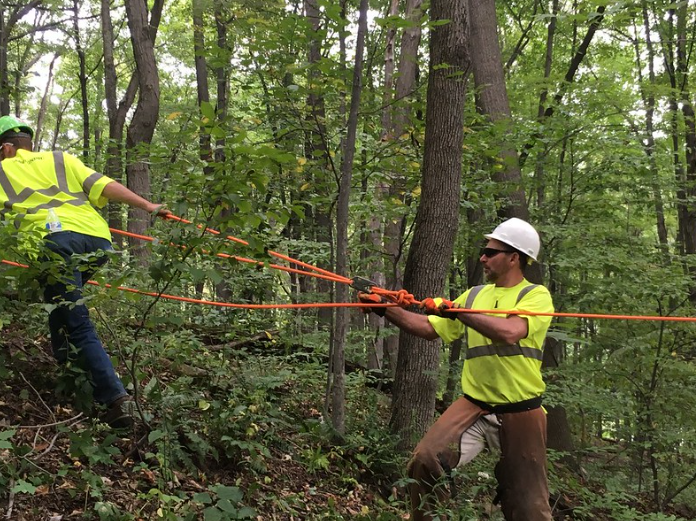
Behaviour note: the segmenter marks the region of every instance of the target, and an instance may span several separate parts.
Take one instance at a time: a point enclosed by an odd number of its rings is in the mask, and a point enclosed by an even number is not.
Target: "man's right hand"
[[[162,204],[149,203],[148,208],[145,209],[151,214],[155,214],[157,216],[161,217],[165,217],[173,213]]]
[[[383,302],[382,298],[378,295],[370,293],[358,292],[358,300],[363,303],[370,304],[378,304]],[[386,307],[363,307],[359,308],[365,313],[373,312],[379,316],[384,317],[386,311]]]

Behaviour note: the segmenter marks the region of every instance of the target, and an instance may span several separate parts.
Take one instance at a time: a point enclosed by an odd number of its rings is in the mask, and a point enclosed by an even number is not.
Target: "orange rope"
[[[126,292],[184,302],[222,307],[250,309],[298,309],[320,307],[347,307],[370,308],[384,308],[401,306],[400,302],[406,302],[406,305],[421,303],[405,290],[391,291],[376,287],[372,289],[376,294],[399,300],[392,303],[322,303],[288,304],[239,304],[209,301],[153,292],[148,292],[121,286],[115,288]],[[490,310],[451,308],[446,311],[477,314],[494,314],[533,316],[543,316],[577,318],[635,320],[682,322],[696,322],[696,317],[665,316],[624,315],[577,313],[545,312],[533,312],[521,310]],[[17,267],[28,268],[29,266],[11,261],[0,259],[0,263]],[[94,281],[88,281],[89,285],[102,286]],[[109,288],[114,287],[105,283],[104,287]]]
[[[352,279],[312,265],[274,251],[268,249],[268,254],[319,273],[332,278],[331,280],[339,281],[348,284],[352,284]],[[170,214],[166,214],[163,218],[178,221],[187,224],[194,224],[190,221]],[[228,234],[225,239],[247,246],[249,246],[248,242]],[[198,228],[215,235],[223,235],[220,231],[200,225],[196,225]]]
[[[359,302],[343,303],[314,303],[292,304],[240,304],[210,301],[154,292],[149,292],[122,286],[114,287],[121,291],[142,295],[190,303],[232,308],[253,309],[299,309],[321,307],[365,307],[365,305]],[[28,265],[18,263],[2,259],[0,259],[0,262],[14,267],[29,268]],[[395,304],[375,304],[370,307],[394,307]],[[101,287],[102,285],[95,281],[89,280],[88,284]],[[108,288],[114,288],[109,284],[104,284],[103,287]]]
[[[341,277],[335,274],[331,276],[320,273],[315,273],[307,271],[275,264],[269,264],[268,266],[275,269],[291,273],[294,273],[341,283],[345,283],[345,277]],[[232,259],[241,262],[254,264],[260,267],[266,266],[263,262],[243,257],[221,253],[214,254],[219,258]],[[108,228],[112,233],[151,242],[155,240],[153,237],[125,231],[114,228]],[[186,246],[170,243],[170,245],[185,248]],[[201,250],[203,253],[210,254],[208,250]]]
[[[382,296],[391,302],[387,303],[316,303],[294,304],[237,304],[211,301],[145,291],[119,286],[118,290],[132,293],[184,302],[222,307],[250,309],[296,309],[322,307],[349,307],[370,308],[403,307],[422,304],[412,294],[403,289],[394,291],[374,286],[370,287],[370,292]],[[452,308],[446,311],[479,314],[565,317],[572,318],[606,319],[687,322],[696,322],[696,317],[662,316],[626,315],[547,312],[532,312],[521,310],[488,310]],[[311,270],[317,273],[273,264],[268,265],[273,268],[293,273],[316,277],[341,283],[352,284],[353,280],[282,254],[269,250],[268,254]],[[254,264],[258,266],[265,266],[263,262],[218,252],[216,256]],[[113,233],[148,241],[155,241],[152,237],[110,228]],[[193,224],[192,222],[168,213],[163,218],[181,222],[187,224]],[[0,258],[0,263],[17,267],[28,268],[29,266]],[[195,225],[200,229],[215,235],[223,235],[219,231],[199,225]],[[248,242],[233,236],[224,236],[228,240],[248,246]],[[100,286],[98,282],[88,281],[88,284]],[[111,288],[111,284],[104,284],[106,288]],[[210,252],[203,250],[205,254]]]

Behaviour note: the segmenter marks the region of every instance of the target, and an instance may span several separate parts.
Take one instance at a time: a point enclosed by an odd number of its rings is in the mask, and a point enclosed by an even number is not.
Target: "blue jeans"
[[[112,250],[111,244],[108,240],[75,232],[65,231],[46,235],[45,244],[52,257],[60,262],[45,276],[44,299],[46,303],[58,305],[49,313],[49,326],[54,356],[59,363],[66,363],[70,354],[70,345],[74,346],[79,364],[89,372],[95,401],[101,404],[109,405],[119,398],[128,395],[115,371],[111,361],[103,346],[89,317],[88,308],[83,304],[76,303],[82,298],[82,287],[100,266],[107,262],[108,258],[103,252]],[[73,256],[95,254],[88,259]]]

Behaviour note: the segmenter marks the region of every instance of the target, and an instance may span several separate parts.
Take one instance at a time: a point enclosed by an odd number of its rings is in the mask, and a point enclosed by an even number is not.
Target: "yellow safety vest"
[[[468,328],[460,321],[429,315],[429,320],[440,337],[448,343],[467,335],[466,357],[462,373],[462,388],[464,393],[474,399],[494,406],[518,403],[540,397],[546,389],[541,374],[544,340],[551,321],[550,316],[524,316],[528,324],[528,335],[513,345],[497,344],[472,328]],[[522,310],[534,312],[554,312],[551,295],[545,287],[532,284],[525,279],[519,284],[510,288],[497,287],[493,284],[473,287],[456,299],[455,304],[472,309]],[[505,314],[490,314],[505,318]]]
[[[94,208],[103,206],[109,201],[101,195],[105,186],[113,180],[87,167],[76,157],[64,152],[33,152],[18,148],[16,157],[6,159],[0,162],[0,201],[2,205],[0,217],[12,219],[16,228],[21,232],[46,233],[45,226],[48,210],[53,208],[62,224],[62,231],[72,231],[111,240],[108,224]]]

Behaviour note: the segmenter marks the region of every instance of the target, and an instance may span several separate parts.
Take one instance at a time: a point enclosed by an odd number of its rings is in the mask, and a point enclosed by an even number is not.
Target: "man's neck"
[[[509,288],[514,287],[521,283],[524,279],[523,273],[519,272],[511,272],[500,277],[495,283],[495,286],[498,287]]]

